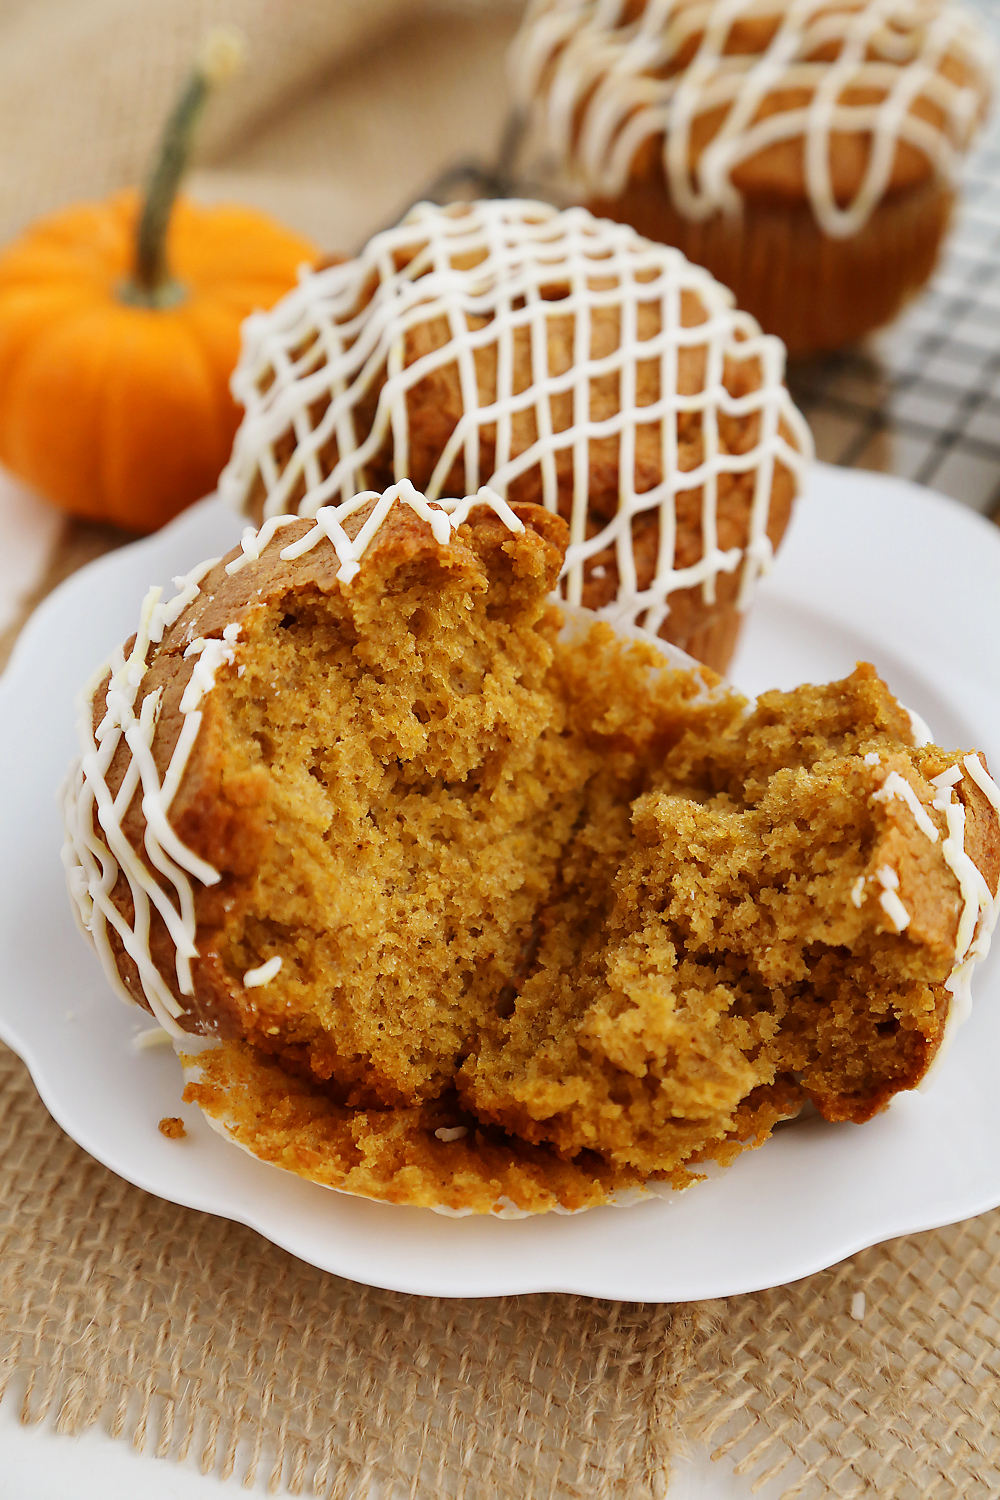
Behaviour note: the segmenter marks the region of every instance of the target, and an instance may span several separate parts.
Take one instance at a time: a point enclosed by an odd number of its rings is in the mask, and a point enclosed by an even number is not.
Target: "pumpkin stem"
[[[234,28],[214,28],[206,37],[198,59],[165,126],[148,185],[136,237],[135,259],[132,277],[122,289],[122,299],[134,304],[157,307],[172,305],[184,296],[183,288],[171,277],[166,256],[167,229],[180,182],[187,166],[195,131],[211,88],[230,77],[241,65],[245,50],[243,35]]]

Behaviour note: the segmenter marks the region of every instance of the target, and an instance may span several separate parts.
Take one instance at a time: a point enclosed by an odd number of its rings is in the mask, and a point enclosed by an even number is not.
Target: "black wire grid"
[[[852,349],[791,367],[789,384],[815,435],[818,457],[834,463],[894,473],[932,487],[991,517],[1000,512],[1000,113],[968,163],[956,221],[939,266],[929,286],[894,324]]]

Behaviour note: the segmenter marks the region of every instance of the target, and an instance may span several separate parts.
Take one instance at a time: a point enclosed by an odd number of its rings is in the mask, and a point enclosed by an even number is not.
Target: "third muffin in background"
[[[517,97],[531,116],[533,137],[564,173],[569,190],[595,213],[632,224],[643,234],[676,246],[734,290],[738,302],[797,354],[838,347],[889,321],[931,274],[954,206],[956,173],[988,104],[994,51],[974,15],[945,0],[669,0],[533,0],[514,45],[511,70]]]

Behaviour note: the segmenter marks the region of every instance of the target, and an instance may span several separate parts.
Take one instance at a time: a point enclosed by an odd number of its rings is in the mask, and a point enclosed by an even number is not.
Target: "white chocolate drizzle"
[[[944,840],[906,778],[892,770],[879,789],[872,794],[872,801],[887,803],[895,799],[905,802],[922,834],[934,845],[940,841],[942,857],[959,884],[961,902],[952,970],[944,986],[952,997],[941,1041],[929,1068],[918,1086],[922,1090],[935,1078],[956,1032],[972,1011],[971,978],[975,964],[987,954],[1000,910],[1000,889],[994,898],[984,876],[965,848],[966,810],[953,793],[965,773],[977,785],[1000,818],[1000,790],[974,754],[965,755],[961,765],[952,765],[930,780],[937,793],[931,808],[945,815],[947,831]],[[874,873],[881,888],[880,904],[898,933],[904,931],[912,920],[899,896],[899,874],[886,864]],[[850,898],[859,909],[864,898],[865,877],[861,876],[852,887]],[[866,765],[880,764],[879,757],[873,752],[863,757]]]
[[[137,1033],[132,1040],[133,1047],[138,1051],[143,1051],[153,1048],[171,1044],[173,1039],[170,1034],[162,1026],[154,1026]]]
[[[944,812],[949,833],[942,843],[942,854],[959,883],[963,905],[957,933],[954,966],[945,986],[952,998],[942,1038],[930,1067],[918,1086],[922,1091],[933,1082],[959,1028],[972,1012],[971,980],[975,965],[987,955],[1000,910],[1000,887],[996,898],[992,895],[984,877],[964,848],[966,818],[964,806],[954,799],[953,789],[962,780],[963,769],[1000,817],[1000,789],[975,754],[963,757],[962,766],[954,765],[930,780],[940,793],[932,805],[935,809]]]
[[[166,819],[171,799],[182,776],[202,720],[196,706],[186,711],[183,726],[162,784],[151,752],[162,700],[160,690],[145,695],[137,717],[135,707],[151,648],[198,594],[200,581],[217,560],[210,560],[175,582],[179,593],[167,604],[160,603],[161,588],[150,588],[143,603],[138,631],[128,657],[121,646],[96,672],[77,700],[80,759],[69,775],[64,791],[65,840],[62,855],[79,925],[90,938],[114,987],[124,999],[132,999],[118,972],[108,933],[111,928],[136,966],[143,992],[158,1023],[174,1036],[181,1032],[176,1019],[183,1009],[154,964],[149,947],[152,911],[159,913],[175,946],[175,977],[180,994],[193,994],[190,961],[196,957],[192,876],[209,886],[219,880],[218,872],[181,843]],[[141,788],[145,855],[165,883],[155,879],[125,835],[121,823],[135,795]],[[105,776],[123,739],[132,757],[117,792],[113,797]],[[135,914],[131,926],[110,898],[120,872],[127,876]],[[108,672],[104,718],[93,728],[93,698]]]
[[[515,98],[532,121],[542,146],[567,172],[576,191],[613,199],[625,190],[636,155],[647,142],[661,140],[663,169],[673,208],[688,221],[741,212],[742,197],[734,179],[737,169],[771,146],[802,142],[806,197],[823,233],[837,239],[858,234],[890,187],[899,147],[904,142],[922,154],[936,178],[951,184],[991,91],[995,51],[974,15],[949,0],[650,0],[636,17],[629,0],[532,0],[511,51],[510,75]],[[852,201],[838,203],[833,180],[834,139],[845,134],[871,143]],[[761,51],[750,52],[739,27],[761,26]],[[957,69],[970,80],[964,85],[951,76]]]
[[[934,736],[926,721],[918,714],[900,703],[900,706],[909,718],[914,747],[919,748],[924,747],[934,742]]]
[[[982,873],[965,849],[965,806],[954,798],[954,789],[963,778],[963,770],[977,785],[1000,817],[1000,791],[975,754],[964,756],[962,764],[949,767],[930,781],[938,793],[930,806],[945,815],[947,832],[941,846],[942,857],[959,884],[962,904],[956,936],[955,963],[957,970],[967,958],[980,958],[987,952],[1000,905],[1000,891],[995,899]],[[909,809],[919,829],[932,844],[939,842],[939,832],[908,781],[899,773],[892,770],[872,796],[872,802],[903,801]],[[895,894],[899,887],[898,874],[887,865],[876,871],[876,877],[883,888],[881,903],[900,931],[910,922],[900,923],[900,917],[905,911]],[[855,895],[858,885],[857,881],[851,895],[855,905],[861,905]],[[871,764],[871,757],[866,755],[864,763]]]
[[[239,633],[239,625],[231,624],[225,628],[221,639],[210,639],[198,638],[189,644],[183,654],[185,659],[194,656],[199,657],[180,701],[180,712],[186,716],[196,710],[204,695],[214,687],[216,675],[222,665],[232,665],[235,660],[234,645]]]
[[[891,771],[880,788],[872,794],[872,801],[889,801],[895,798],[903,801],[910,810],[919,829],[933,843],[937,843],[939,836],[938,830],[920,802],[909,782],[899,772]]]
[[[341,565],[336,576],[339,582],[348,583],[358,574],[361,559],[395,503],[404,504],[430,525],[435,541],[442,546],[447,545],[454,532],[467,521],[473,506],[485,505],[492,509],[512,533],[523,533],[524,525],[500,496],[483,485],[476,495],[461,499],[441,498],[432,507],[408,480],[404,479],[381,495],[373,491],[366,491],[338,506],[321,507],[316,513],[314,528],[279,553],[282,560],[292,560],[307,553],[323,538],[333,545]],[[377,503],[355,539],[350,539],[343,527],[343,521],[372,501]]]
[[[427,501],[441,503],[455,464],[463,471],[462,493],[472,495],[483,485],[504,498],[520,475],[538,472],[544,506],[559,509],[558,457],[571,455],[573,490],[563,590],[569,604],[581,603],[585,563],[607,547],[615,547],[619,586],[616,600],[598,613],[658,632],[674,591],[697,586],[711,603],[719,574],[741,570],[737,606],[746,609],[757,577],[772,560],[767,522],[776,464],[785,465],[798,488],[812,452],[812,436],[784,386],[785,353],[708,273],[672,250],[577,208],[556,212],[549,204],[486,200],[450,210],[418,204],[399,226],[375,236],[356,259],[308,276],[269,312],[253,314],[243,326],[243,349],[231,385],[246,413],[218,490],[240,508],[258,480],[265,490],[265,529],[290,510],[312,517],[338,499],[345,505],[366,482],[367,467],[390,452],[397,482],[411,470],[408,394],[443,370],[457,370],[463,410],[455,429],[444,442],[426,487]],[[618,513],[587,537],[591,441],[618,440]],[[719,547],[718,485],[725,474],[754,477],[746,545]],[[683,566],[675,564],[678,493],[701,491],[702,556]],[[658,519],[660,540],[654,580],[639,589],[632,522],[645,515]],[[640,427],[658,433],[661,477],[652,488],[637,489],[636,440]],[[604,306],[619,310],[619,347],[597,358],[592,349],[593,314]],[[678,424],[689,413],[699,422],[704,455],[695,469],[680,469]],[[572,320],[573,362],[560,374],[549,370],[550,326]],[[689,348],[706,351],[703,389],[684,395],[678,388],[680,355]],[[592,382],[610,375],[619,381],[619,411],[599,421],[591,415]],[[728,452],[720,434],[720,420],[754,417],[755,437],[744,452]],[[659,398],[644,407],[636,404],[639,366],[658,368]],[[737,396],[727,388],[726,371],[741,366],[756,370],[757,388]],[[515,341],[530,349],[531,380],[523,390],[515,390]],[[684,293],[699,298],[707,320],[689,327],[681,322]],[[660,330],[647,340],[638,338],[639,308],[656,306]],[[533,416],[535,438],[518,452],[513,436],[516,417]],[[483,395],[476,355],[495,363],[495,393]],[[572,422],[556,431],[553,402],[572,397]],[[244,558],[263,541],[244,541]],[[406,362],[416,344],[427,350]]]
[[[883,889],[880,898],[880,904],[898,932],[902,932],[910,923],[910,915],[898,895],[899,879],[897,872],[888,866],[884,866],[876,871],[876,878]]]
[[[196,661],[180,700],[181,730],[161,782],[153,752],[162,699],[161,688],[138,699],[153,649],[199,595],[201,582],[220,559],[211,559],[174,582],[178,593],[164,604],[159,587],[150,588],[142,605],[139,628],[128,656],[121,646],[96,671],[77,699],[79,758],[70,771],[62,792],[65,835],[62,856],[77,923],[92,943],[116,992],[131,1004],[135,999],[120,977],[109,934],[114,932],[136,967],[142,992],[157,1022],[173,1038],[186,1036],[177,1021],[185,1010],[156,966],[150,950],[152,912],[158,912],[175,947],[175,984],[182,997],[195,994],[191,964],[198,958],[194,881],[206,887],[219,883],[220,872],[179,840],[168,816],[202,724],[201,703],[213,691],[222,668],[235,668],[240,632],[238,621],[225,626],[220,637],[190,639],[182,656]],[[442,501],[433,507],[405,480],[382,495],[368,492],[342,505],[322,508],[308,532],[278,554],[282,559],[298,558],[322,544],[332,546],[340,564],[336,577],[345,588],[357,574],[361,560],[395,505],[405,506],[427,521],[438,544],[444,546],[476,505],[488,505],[512,533],[525,528],[502,498],[482,488],[476,496]],[[240,555],[226,566],[228,574],[259,561],[282,527],[296,518],[279,516],[255,533],[244,533]],[[152,871],[131,844],[121,825],[137,791],[145,823],[143,847]],[[278,955],[243,975],[244,987],[264,986],[276,977],[283,961]],[[106,777],[122,740],[131,754],[118,790],[113,796]],[[121,873],[128,882],[134,914],[131,926],[110,897]],[[369,502],[376,502],[357,538],[349,539],[341,523]],[[106,677],[104,715],[94,729],[94,698]]]
[[[282,968],[283,960],[280,955],[276,955],[265,963],[244,973],[243,984],[245,988],[263,987],[268,984],[275,978]]]

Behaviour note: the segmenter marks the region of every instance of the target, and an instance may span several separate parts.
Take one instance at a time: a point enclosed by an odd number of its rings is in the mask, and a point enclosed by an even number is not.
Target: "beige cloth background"
[[[0,7],[0,240],[36,215],[73,199],[94,198],[144,177],[164,116],[208,26],[232,21],[245,32],[249,45],[245,69],[211,100],[204,118],[191,190],[206,198],[233,196],[271,210],[330,249],[350,249],[395,217],[443,165],[466,154],[492,156],[507,106],[503,55],[521,7],[518,0],[4,0]]]
[[[502,1497],[518,1500],[664,1496],[671,1452],[690,1438],[706,1438],[761,1479],[787,1467],[793,1496],[933,1500],[1000,1495],[1000,1213],[868,1251],[789,1288],[679,1308],[623,1305],[557,1295],[450,1303],[366,1290],[311,1269],[243,1228],[151,1199],[94,1163],[51,1122],[18,1059],[0,1047],[0,1387],[20,1402],[26,1422],[54,1416],[65,1433],[97,1422],[154,1456],[197,1455],[205,1471],[251,1479],[265,1472],[275,1491],[337,1496]],[[252,44],[247,71],[211,104],[193,188],[204,196],[236,196],[276,212],[329,247],[351,248],[397,212],[449,160],[494,151],[504,114],[503,54],[517,11],[501,3],[434,5],[392,0],[6,0],[0,7],[0,237],[67,199],[96,196],[141,177],[162,117],[207,23],[238,20]],[[45,585],[118,538],[98,528],[76,528],[54,560]],[[868,1298],[864,1322],[850,1318],[851,1297],[862,1289]]]

